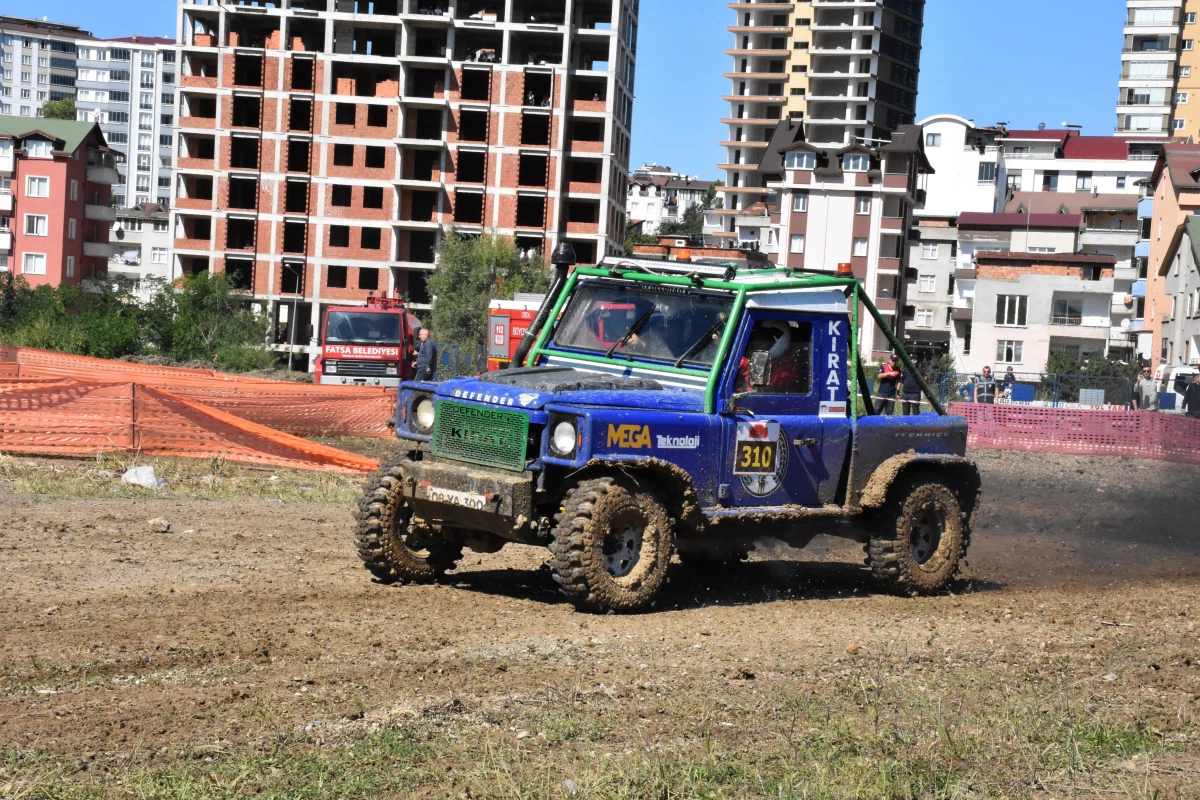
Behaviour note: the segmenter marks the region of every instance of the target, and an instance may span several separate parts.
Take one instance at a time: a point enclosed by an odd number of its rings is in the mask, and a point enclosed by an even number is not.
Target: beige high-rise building
[[[1172,123],[1174,136],[1191,137],[1193,141],[1200,140],[1200,51],[1196,45],[1200,37],[1200,25],[1197,21],[1197,16],[1200,11],[1200,0],[1186,0],[1181,16],[1181,31],[1182,47],[1176,72],[1176,81],[1174,90]]]
[[[732,58],[732,69],[724,75],[731,80],[728,117],[721,119],[729,131],[720,145],[725,149],[723,207],[711,213],[721,221],[721,230],[709,238],[774,253],[778,247],[763,205],[769,193],[757,167],[781,118],[803,121],[808,142],[828,146],[885,143],[899,126],[914,122],[925,0],[885,0],[879,3],[821,0],[793,0],[789,2],[730,2],[736,22],[727,29],[734,35],[734,47],[725,52]]]

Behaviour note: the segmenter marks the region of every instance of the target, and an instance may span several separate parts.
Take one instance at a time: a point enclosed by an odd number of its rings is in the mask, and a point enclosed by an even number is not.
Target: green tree
[[[657,236],[684,236],[695,239],[703,235],[704,216],[705,208],[701,203],[694,203],[685,210],[677,221],[666,221],[660,224],[657,232]]]
[[[452,228],[447,231],[438,254],[437,267],[429,277],[428,288],[434,299],[431,331],[439,341],[458,344],[464,353],[475,353],[484,345],[487,329],[488,306],[491,299],[510,299],[518,292],[546,292],[549,286],[550,274],[544,258],[539,252],[524,260],[512,239],[487,232],[480,236],[464,236]]]
[[[624,255],[627,257],[633,257],[634,253],[634,246],[642,244],[659,244],[659,235],[642,233],[640,229],[634,229],[627,217],[626,224],[626,236],[624,242]]]
[[[1047,377],[1043,378],[1043,383],[1052,383],[1057,375],[1060,402],[1079,402],[1080,389],[1104,389],[1107,404],[1122,405],[1130,401],[1132,386],[1140,367],[1136,358],[1129,362],[1108,357],[1098,351],[1081,356],[1059,352],[1050,354],[1046,367]]]
[[[40,114],[44,118],[66,120],[76,120],[77,116],[76,111],[76,107],[74,98],[65,98],[60,100],[50,101],[43,104]]]
[[[160,353],[180,362],[196,360],[211,361],[230,371],[243,371],[266,368],[273,364],[276,356],[264,347],[271,321],[259,303],[250,302],[235,292],[232,278],[224,273],[200,273],[185,277],[178,291],[159,291],[145,309],[145,327],[152,333],[155,347]]]

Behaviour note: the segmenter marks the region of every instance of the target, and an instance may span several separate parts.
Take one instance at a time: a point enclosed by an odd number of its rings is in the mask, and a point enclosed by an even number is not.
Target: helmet
[[[778,321],[770,321],[763,324],[764,330],[774,331],[775,341],[769,350],[769,355],[773,362],[777,361],[785,356],[790,348],[791,340],[791,328],[786,322]]]

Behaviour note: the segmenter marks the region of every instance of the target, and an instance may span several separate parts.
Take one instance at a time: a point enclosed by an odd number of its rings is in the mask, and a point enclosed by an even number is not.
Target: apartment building
[[[981,340],[979,327],[993,325],[1022,329],[1035,325],[1050,325],[1016,341],[1034,343],[1026,368],[1036,370],[1044,347],[1077,354],[1098,351],[1117,358],[1132,359],[1136,343],[1131,326],[1141,307],[1132,293],[1137,271],[1130,266],[1136,237],[1137,197],[1076,195],[1068,206],[1049,193],[1028,193],[1014,199],[1005,213],[963,213],[956,221],[957,238],[955,270],[949,281],[951,331],[950,352],[965,370],[978,360],[971,345],[989,341],[987,332]],[[981,260],[999,255],[1042,260],[1042,266],[1060,263],[1049,259],[1061,256],[1097,257],[1100,261],[1078,261],[1069,263],[1105,267],[1104,275],[1094,270],[1081,273],[1085,282],[1075,299],[1067,285],[1050,282],[1033,294],[1023,290],[1035,307],[1034,322],[1006,322],[1006,312],[996,307],[987,291],[981,292],[977,274]],[[925,260],[918,262],[919,281],[930,280]],[[919,309],[928,305],[925,296],[919,292],[912,300]],[[986,345],[981,356],[987,364],[991,358]],[[1071,318],[1064,322],[1052,323],[1048,317]],[[1080,297],[1086,312],[1075,313]],[[1040,309],[1049,309],[1047,320],[1041,320]],[[1021,275],[1058,274],[1044,270]],[[1082,329],[1064,332],[1056,326]],[[1042,278],[1028,278],[1032,287]]]
[[[768,215],[768,189],[757,168],[778,122],[785,117],[805,124],[808,143],[841,148],[857,143],[873,146],[887,141],[900,126],[913,124],[916,103],[924,9],[924,0],[885,0],[876,4],[810,0],[803,2],[732,2],[734,47],[725,51],[732,59],[732,70],[724,74],[731,82],[728,116],[720,121],[729,131],[720,146],[726,151],[722,209],[713,213],[724,224],[711,238],[745,247],[755,244],[768,253],[779,253]]]
[[[0,115],[37,116],[44,102],[75,97],[76,44],[77,40],[90,38],[91,34],[72,25],[5,15],[0,15]]]
[[[1121,58],[1122,68],[1118,83],[1119,88],[1116,133],[1120,135],[1133,133],[1165,138],[1173,134],[1172,116],[1177,68],[1181,51],[1184,47],[1191,49],[1194,40],[1183,38],[1184,0],[1127,0],[1127,14]]]
[[[110,240],[114,251],[108,266],[109,275],[121,276],[133,282],[135,292],[144,299],[149,299],[157,288],[144,279],[151,278],[168,284],[173,278],[170,253],[173,242],[170,225],[170,216],[166,206],[148,203],[134,209],[122,208],[118,211],[110,232]]]
[[[1151,179],[1153,191],[1153,207],[1149,227],[1148,273],[1144,285],[1135,287],[1135,293],[1144,294],[1144,311],[1143,326],[1152,357],[1151,364],[1178,364],[1181,357],[1186,358],[1186,342],[1177,323],[1181,314],[1176,298],[1186,285],[1187,274],[1175,275],[1176,258],[1181,251],[1180,238],[1191,233],[1186,229],[1193,215],[1200,214],[1200,144],[1170,143],[1164,146]]]
[[[1124,342],[1123,331],[1113,327],[1110,310],[1113,294],[1114,257],[1080,253],[980,252],[975,255],[972,268],[960,270],[960,284],[970,284],[974,302],[970,333],[961,361],[964,371],[978,373],[985,365],[1001,370],[1010,365],[1018,372],[1042,372],[1051,353],[1062,353],[1081,358],[1093,353],[1109,354],[1113,338],[1119,335]]]
[[[364,303],[370,293],[395,292],[420,309],[430,302],[426,281],[446,226],[468,234],[489,230],[514,238],[521,249],[548,252],[560,242],[571,242],[582,263],[622,251],[637,30],[637,0],[291,0],[287,8],[179,2],[177,128],[172,215],[177,271],[226,271],[254,297],[269,301],[278,329],[313,330],[313,339],[298,343],[315,354],[324,304]]]
[[[1200,216],[1190,215],[1177,230],[1166,250],[1163,261],[1159,268],[1159,277],[1163,283],[1165,299],[1170,303],[1161,326],[1166,355],[1162,363],[1166,365],[1200,365],[1200,270]]]
[[[646,234],[655,234],[664,222],[677,223],[692,205],[703,205],[706,196],[716,182],[699,180],[698,176],[690,176],[673,172],[669,169],[652,165],[644,165],[630,176],[626,204],[627,214],[631,224],[641,224],[641,231]]]
[[[111,186],[117,182],[115,163],[98,126],[93,123],[17,116],[0,116],[0,270],[10,271],[24,278],[31,286],[73,284],[104,275],[112,249],[109,243],[109,226],[115,215],[110,203]]]
[[[133,209],[149,203],[169,205],[172,185],[171,168],[174,134],[176,55],[173,39],[132,35],[119,39],[82,41],[78,42],[77,119],[98,123],[117,158],[120,181],[113,194],[114,205]]]
[[[806,141],[804,126],[797,120],[780,121],[758,171],[772,194],[770,221],[781,251],[776,263],[798,271],[835,273],[841,263],[850,263],[867,294],[900,336],[905,329],[905,301],[903,277],[908,263],[907,239],[914,209],[919,201],[918,178],[930,168],[923,152],[921,130],[915,126],[901,126],[891,133],[889,142],[873,146],[854,144],[843,147],[823,147]],[[865,318],[861,330],[864,354],[874,360],[888,357],[893,349],[870,317]]]

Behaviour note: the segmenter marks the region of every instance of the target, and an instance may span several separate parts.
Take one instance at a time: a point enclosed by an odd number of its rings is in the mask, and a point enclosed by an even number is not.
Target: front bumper
[[[534,481],[531,472],[518,473],[438,459],[425,454],[422,460],[407,459],[403,465],[403,494],[412,504],[416,515],[427,522],[487,531],[513,541],[530,542],[536,540],[536,521],[533,505]]]
[[[368,377],[344,376],[333,374],[322,374],[319,381],[319,385],[360,386],[398,388],[401,380],[397,377]]]

